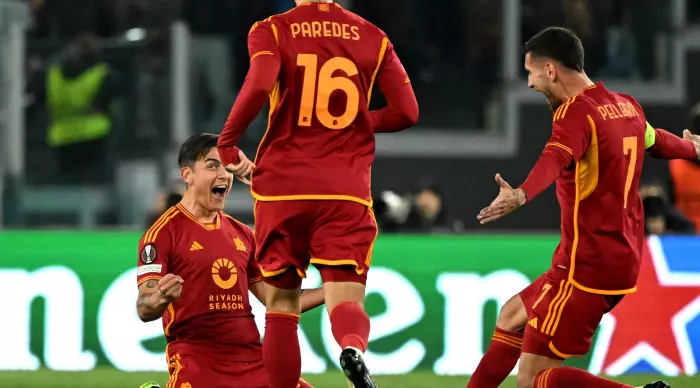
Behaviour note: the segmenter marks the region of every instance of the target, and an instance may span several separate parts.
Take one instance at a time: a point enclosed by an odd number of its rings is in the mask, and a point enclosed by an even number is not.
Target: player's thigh
[[[310,239],[310,227],[309,216],[304,212],[307,201],[277,201],[273,202],[255,201],[255,222],[256,256],[265,282],[279,289],[293,289],[302,283],[299,275],[303,275],[308,266]]]
[[[496,324],[499,329],[511,332],[522,332],[527,321],[527,311],[520,293],[510,298],[500,309]]]
[[[378,231],[377,225],[371,208],[353,201],[321,201],[317,206],[318,211],[314,226],[311,232],[310,255],[310,262],[319,269],[324,282],[356,282],[364,284],[371,261],[374,244]],[[333,270],[334,267],[341,271]]]
[[[566,280],[555,274],[548,273],[545,277],[545,281],[537,298],[529,297],[527,302],[535,301],[524,306],[528,309],[528,320],[524,335],[522,353],[529,353],[557,360],[582,356],[589,351],[593,336],[603,316],[610,308],[609,299],[602,295],[592,294],[579,290]]]

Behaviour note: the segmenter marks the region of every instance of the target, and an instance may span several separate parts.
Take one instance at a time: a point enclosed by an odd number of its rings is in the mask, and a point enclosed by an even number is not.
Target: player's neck
[[[197,202],[195,198],[186,191],[181,201],[180,205],[192,215],[198,221],[206,224],[215,222],[217,217],[218,211],[211,211],[205,208]]]
[[[572,74],[565,82],[566,83],[562,83],[562,96],[561,100],[566,101],[571,98],[578,95],[586,89],[591,87],[594,83],[584,72]]]

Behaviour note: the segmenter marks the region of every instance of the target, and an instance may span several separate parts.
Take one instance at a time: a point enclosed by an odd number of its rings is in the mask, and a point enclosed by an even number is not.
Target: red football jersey
[[[249,52],[251,60],[260,55],[272,55],[279,58],[281,66],[277,82],[270,97],[270,111],[268,129],[259,146],[255,162],[252,191],[256,199],[266,201],[282,200],[327,199],[349,200],[371,206],[370,183],[370,169],[374,159],[375,144],[374,131],[370,121],[369,104],[375,80],[381,76],[383,89],[402,86],[410,82],[387,37],[379,28],[337,4],[317,3],[305,3],[284,14],[273,16],[254,25],[248,37]]]
[[[169,273],[179,275],[184,281],[181,297],[169,305],[162,318],[163,326],[168,343],[194,342],[210,344],[214,355],[220,355],[232,361],[252,361],[261,359],[261,348],[260,335],[256,326],[249,301],[249,284],[260,280],[261,276],[254,258],[254,237],[251,229],[222,212],[218,214],[216,224],[207,225],[199,222],[181,205],[176,205],[164,213],[144,235],[139,244],[138,285],[152,279],[157,280]]]
[[[564,171],[556,183],[556,191],[561,210],[561,223],[562,239],[553,257],[553,267],[569,270],[569,280],[576,286],[585,291],[603,294],[623,294],[635,291],[644,240],[644,220],[642,202],[637,191],[644,161],[646,120],[642,109],[634,98],[607,90],[601,83],[597,83],[560,106],[554,115],[553,134],[547,146],[562,148],[573,156],[574,164]]]

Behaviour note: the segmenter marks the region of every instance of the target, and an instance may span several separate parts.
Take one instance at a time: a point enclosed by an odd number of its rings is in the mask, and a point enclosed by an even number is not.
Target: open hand
[[[237,179],[245,184],[250,186],[252,183],[248,177],[256,167],[254,163],[246,157],[243,151],[239,151],[240,162],[236,165],[232,164],[229,164],[225,167],[228,172],[234,175]]]
[[[487,207],[481,210],[477,218],[482,225],[496,220],[512,212],[526,203],[526,196],[524,191],[520,188],[514,189],[502,178],[500,174],[496,174],[495,179],[500,188],[499,194],[495,200]]]
[[[700,160],[700,136],[698,135],[694,135],[690,132],[691,131],[687,129],[683,131],[683,139],[690,141],[694,145],[696,153],[696,160]]]

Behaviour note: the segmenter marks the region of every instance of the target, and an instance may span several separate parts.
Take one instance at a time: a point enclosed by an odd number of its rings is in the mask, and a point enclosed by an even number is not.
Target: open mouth
[[[221,184],[223,185],[218,185],[213,187],[211,190],[213,197],[217,200],[223,201],[225,199],[228,188],[227,185]]]

